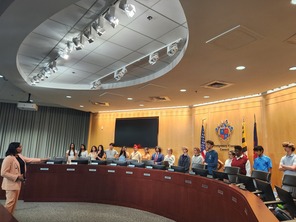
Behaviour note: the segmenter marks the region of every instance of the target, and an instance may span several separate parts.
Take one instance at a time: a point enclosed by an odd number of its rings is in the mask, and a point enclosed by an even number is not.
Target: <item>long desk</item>
[[[111,204],[124,206],[143,210],[158,214],[177,221],[207,221],[211,222],[218,221],[236,221],[245,222],[266,221],[271,222],[278,221],[259,198],[250,192],[241,190],[235,186],[211,179],[193,175],[150,169],[135,168],[116,166],[72,165],[37,165],[33,164],[28,166],[26,185],[23,188],[23,197],[24,201],[44,202],[60,201],[67,202],[87,202]]]

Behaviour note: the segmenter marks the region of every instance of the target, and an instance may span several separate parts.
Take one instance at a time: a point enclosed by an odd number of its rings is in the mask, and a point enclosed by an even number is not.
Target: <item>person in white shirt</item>
[[[97,156],[98,156],[97,152],[97,148],[94,144],[91,148],[89,155],[89,156],[91,159],[92,160],[96,160]]]
[[[75,160],[77,157],[78,153],[75,149],[75,144],[73,143],[71,143],[69,148],[66,153],[67,163],[68,164],[72,163],[71,162],[71,160]]]
[[[167,154],[164,158],[164,161],[168,161],[169,167],[173,166],[175,162],[175,156],[172,154],[173,152],[172,148],[168,148],[167,150]]]
[[[235,156],[235,152],[233,151],[229,151],[228,154],[228,158],[225,162],[225,163],[224,167],[231,167],[231,165],[232,161]]]
[[[83,144],[82,143],[78,154],[79,159],[80,158],[87,158],[88,156],[88,151],[86,150],[86,146]]]
[[[196,147],[192,150],[194,150],[194,155],[192,157],[192,168],[196,168],[197,166],[197,164],[203,164],[204,160],[204,158],[202,157],[200,148]]]
[[[140,152],[138,150],[138,146],[136,145],[134,145],[134,151],[131,153],[130,158],[132,160],[138,160],[136,161],[141,162],[142,156]]]
[[[107,160],[109,158],[118,158],[118,153],[114,148],[114,143],[110,143],[109,145],[109,149],[105,151],[106,155]]]

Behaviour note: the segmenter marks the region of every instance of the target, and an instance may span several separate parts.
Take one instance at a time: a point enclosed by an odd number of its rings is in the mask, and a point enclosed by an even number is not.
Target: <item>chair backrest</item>
[[[208,170],[207,169],[193,168],[192,169],[192,170],[195,174],[200,176],[207,177],[208,173]]]
[[[289,192],[279,187],[275,186],[276,189],[279,197],[281,201],[283,201],[285,205],[284,205],[289,213],[290,213],[290,214],[293,219],[296,215],[296,206],[292,196]]]
[[[282,187],[285,191],[286,190],[291,193],[292,197],[295,198],[296,198],[296,175],[284,175],[282,183]]]
[[[268,172],[257,170],[253,170],[251,176],[252,178],[262,180],[268,182],[270,182],[271,174]]]
[[[296,187],[296,175],[284,175],[282,183],[284,185]]]
[[[232,175],[236,175],[240,172],[240,168],[238,167],[230,167],[226,166],[224,170],[224,172],[228,174],[229,176],[229,174]]]
[[[194,164],[193,168],[200,169],[206,169],[206,165],[204,164]]]
[[[129,164],[125,161],[113,160],[112,163],[114,163],[118,165],[119,166],[126,166]]]

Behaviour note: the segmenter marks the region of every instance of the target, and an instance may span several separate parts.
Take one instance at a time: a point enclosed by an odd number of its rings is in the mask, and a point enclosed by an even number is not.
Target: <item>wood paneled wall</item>
[[[272,184],[281,185],[282,173],[278,171],[279,162],[281,157],[285,154],[281,146],[282,141],[290,141],[296,143],[294,126],[296,125],[296,88],[292,88],[287,90],[278,92],[271,94],[253,98],[191,108],[183,108],[159,110],[151,110],[101,113],[97,114],[92,114],[89,137],[89,146],[103,144],[107,150],[109,143],[114,141],[115,123],[116,118],[146,117],[153,116],[159,116],[159,128],[158,143],[163,149],[163,153],[166,154],[166,148],[172,148],[176,157],[176,165],[179,156],[182,154],[181,147],[187,145],[191,157],[193,154],[193,147],[200,147],[200,137],[202,121],[204,119],[205,132],[206,138],[214,141],[217,146],[215,148],[219,154],[219,159],[224,162],[227,158],[228,148],[219,147],[219,145],[241,145],[242,135],[242,121],[245,120],[246,126],[246,139],[248,147],[248,155],[253,166],[253,142],[254,116],[256,116],[258,140],[265,150],[265,154],[271,157],[273,164]],[[234,128],[233,134],[228,141],[221,141],[217,135],[215,129],[221,122],[227,120]],[[127,151],[132,152],[131,148]],[[151,154],[155,151],[152,149]],[[234,149],[230,146],[229,149]]]

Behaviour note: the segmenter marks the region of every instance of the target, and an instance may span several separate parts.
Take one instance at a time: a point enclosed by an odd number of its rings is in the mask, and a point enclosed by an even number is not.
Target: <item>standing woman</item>
[[[75,149],[75,144],[73,143],[71,143],[69,149],[69,151],[68,149],[66,153],[67,163],[70,164],[71,162],[71,160],[76,159],[78,154],[76,150]]]
[[[29,158],[21,155],[22,150],[22,146],[18,141],[10,143],[5,155],[6,156],[2,164],[1,171],[1,175],[3,178],[2,189],[6,191],[6,200],[5,207],[9,213],[13,214],[19,195],[21,187],[22,182],[25,181],[26,163],[33,162],[40,162],[48,159],[33,158]]]

